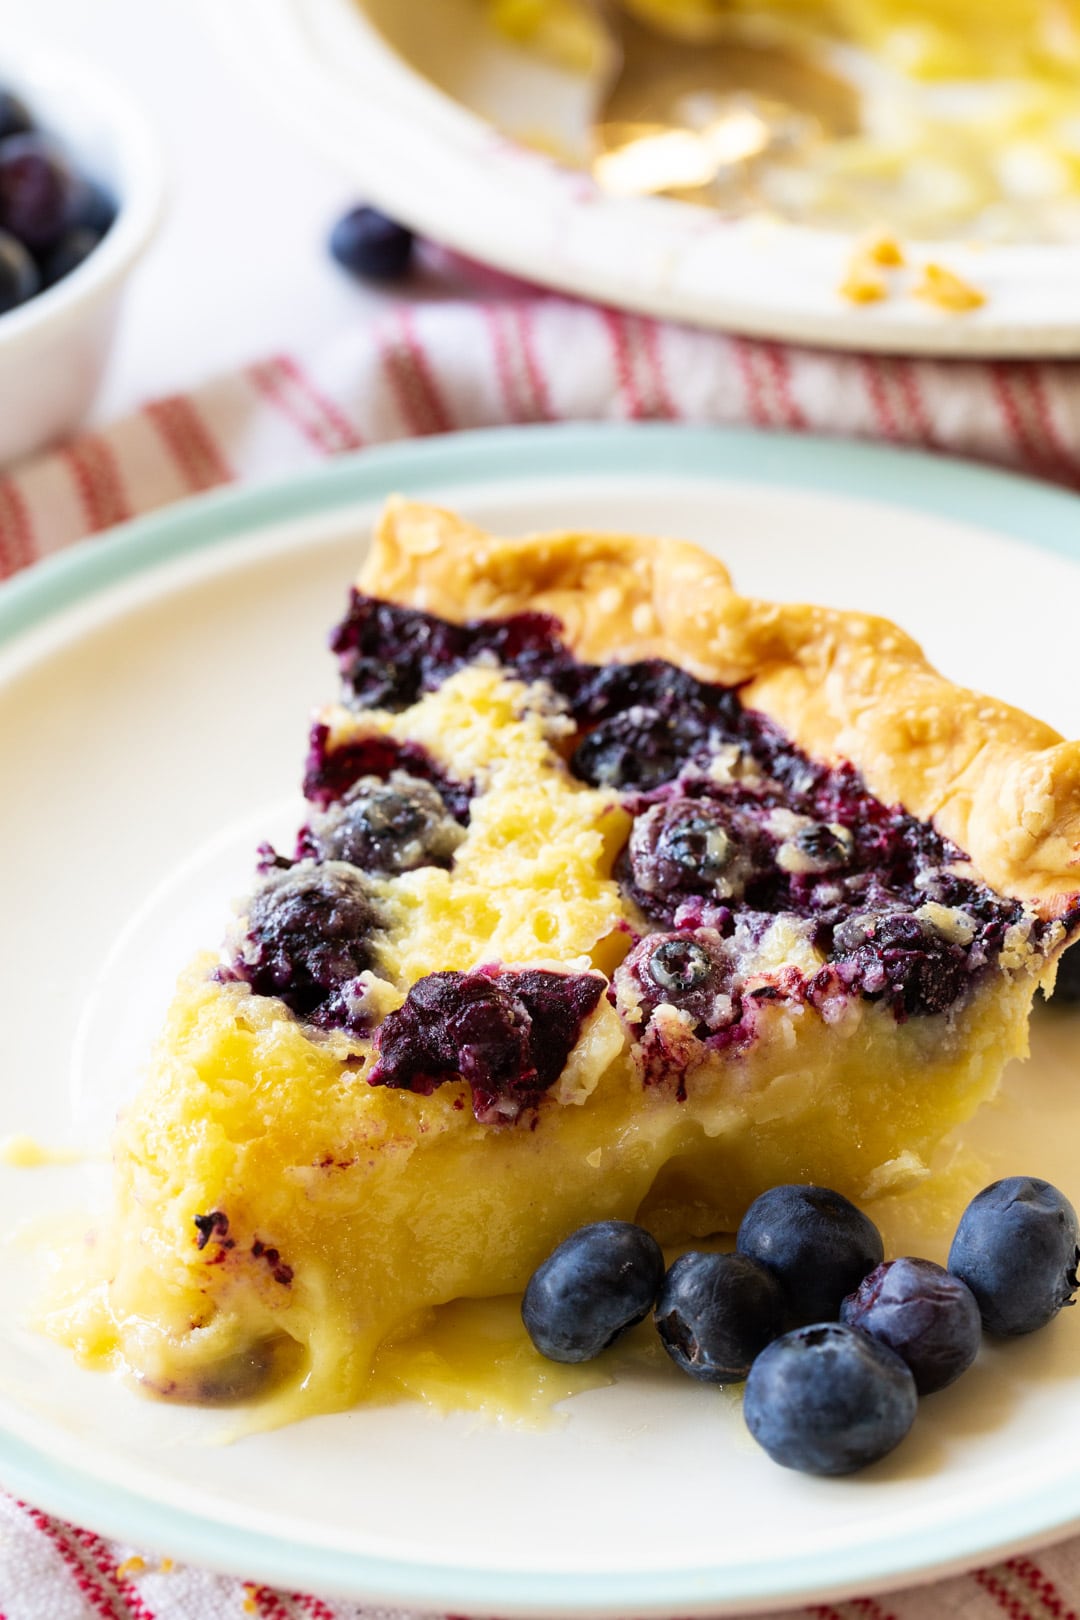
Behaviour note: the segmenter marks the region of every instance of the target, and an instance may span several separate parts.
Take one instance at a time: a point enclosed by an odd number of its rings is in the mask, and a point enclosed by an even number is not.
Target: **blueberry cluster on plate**
[[[116,205],[104,187],[72,166],[60,144],[37,124],[25,102],[12,91],[0,86],[0,315],[20,305],[70,274],[97,246],[115,221]]]
[[[591,1360],[652,1312],[660,1340],[676,1365],[697,1379],[722,1385],[746,1380],[744,1411],[749,1431],[777,1463],[818,1475],[846,1475],[882,1458],[899,1444],[914,1423],[919,1398],[952,1384],[976,1359],[983,1332],[1005,1338],[1037,1331],[1074,1300],[1079,1257],[1077,1213],[1061,1192],[1044,1180],[1019,1176],[995,1182],[977,1195],[961,1218],[945,1267],[910,1256],[885,1261],[881,1235],[870,1219],[839,1193],[813,1185],[778,1185],[753,1202],[738,1231],[735,1253],[687,1252],[666,1269],[663,1253],[650,1233],[629,1222],[605,1221],[583,1227],[566,1239],[534,1273],[524,1295],[521,1317],[540,1354],[563,1363]]]

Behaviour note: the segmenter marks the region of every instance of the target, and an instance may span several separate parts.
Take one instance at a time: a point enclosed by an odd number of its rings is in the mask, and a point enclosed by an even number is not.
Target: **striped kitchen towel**
[[[153,401],[125,419],[15,468],[0,478],[0,579],[86,536],[192,494],[236,481],[277,478],[333,455],[392,440],[485,426],[581,419],[646,419],[747,425],[868,438],[981,458],[1080,488],[1080,364],[951,362],[834,354],[692,330],[556,298],[483,274],[474,301],[397,304],[369,325],[344,333],[324,353],[273,355],[185,394]],[[370,1609],[309,1594],[283,1592],[174,1563],[153,1553],[110,1542],[0,1494],[0,1620],[286,1620],[387,1620]],[[1080,1599],[1080,1539],[931,1586],[798,1611],[825,1620],[1074,1620]]]
[[[374,322],[344,333],[320,354],[276,354],[182,395],[153,401],[137,413],[17,468],[0,480],[0,578],[73,541],[193,493],[238,480],[273,479],[334,454],[412,436],[502,424],[574,420],[659,420],[750,425],[873,439],[983,459],[1080,488],[1080,363],[962,362],[829,353],[685,328],[545,295],[499,280],[497,298],[395,305]]]

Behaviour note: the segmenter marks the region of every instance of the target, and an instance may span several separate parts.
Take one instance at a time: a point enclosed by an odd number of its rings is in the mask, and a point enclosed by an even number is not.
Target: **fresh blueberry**
[[[394,875],[429,865],[447,867],[465,832],[450,813],[440,793],[432,784],[402,771],[393,771],[388,781],[366,776],[354,783],[340,800],[312,818],[301,852],[322,860],[346,861],[368,872]]]
[[[919,1395],[926,1395],[949,1385],[975,1361],[983,1329],[977,1302],[966,1284],[934,1262],[915,1258],[901,1258],[879,1265],[842,1304],[840,1321],[866,1332],[896,1352],[911,1369]]]
[[[769,1271],[744,1255],[690,1252],[676,1260],[665,1277],[655,1309],[656,1328],[667,1352],[680,1368],[699,1380],[723,1384],[744,1380],[756,1356],[783,1330],[785,1307],[781,1286]]]
[[[611,1220],[584,1226],[561,1243],[530,1279],[522,1303],[522,1320],[536,1349],[550,1360],[573,1363],[591,1360],[651,1311],[664,1278],[664,1260],[659,1245],[647,1231],[631,1223]]]
[[[1048,1182],[1030,1177],[1010,1177],[991,1184],[975,1197],[962,1215],[948,1258],[949,1270],[967,1284],[977,1301],[985,1330],[998,1336],[1018,1336],[1046,1326],[1064,1305],[1071,1305],[1078,1285],[1077,1268],[1080,1257],[1076,1211],[1062,1193]]]
[[[52,141],[39,133],[25,133],[0,141],[0,227],[13,235],[34,253],[44,253],[53,247],[65,230],[74,186],[73,175]]]
[[[758,1357],[749,1371],[743,1410],[749,1431],[777,1464],[816,1475],[838,1476],[852,1473],[882,1458],[895,1448],[910,1430],[916,1414],[918,1398],[914,1377],[904,1361],[892,1350],[869,1335],[845,1325],[827,1322],[803,1327],[774,1340]]]
[[[86,228],[80,227],[66,230],[55,245],[43,257],[41,263],[42,280],[45,287],[50,287],[67,276],[82,263],[99,244],[101,237],[98,233]]]
[[[67,223],[69,229],[80,228],[95,232],[99,238],[105,235],[115,221],[118,211],[115,199],[111,191],[98,182],[81,175],[76,175],[68,210]]]
[[[0,87],[0,140],[16,135],[30,132],[33,127],[33,118],[25,102],[10,89]]]
[[[376,281],[393,281],[403,277],[410,267],[415,243],[414,233],[370,206],[359,206],[346,213],[333,228],[330,238],[330,251],[335,260],[357,278]]]
[[[39,273],[33,259],[21,243],[5,231],[0,231],[0,314],[22,304],[39,290],[40,283]]]
[[[875,1225],[844,1196],[819,1186],[795,1184],[774,1187],[755,1200],[744,1217],[737,1236],[737,1249],[773,1271],[782,1285],[794,1321],[817,1322],[837,1318],[843,1301],[884,1258],[882,1239]]]

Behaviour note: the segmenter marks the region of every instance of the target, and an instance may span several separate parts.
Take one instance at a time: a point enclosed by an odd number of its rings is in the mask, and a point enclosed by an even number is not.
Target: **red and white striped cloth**
[[[1080,363],[965,363],[839,355],[696,331],[551,297],[480,271],[474,301],[400,303],[316,355],[276,355],[185,394],[153,401],[135,414],[0,476],[0,579],[82,538],[191,494],[229,483],[272,478],[365,445],[474,427],[571,419],[660,419],[780,428],[885,440],[994,461],[1080,488]],[[185,1567],[72,1527],[0,1494],[0,1620],[292,1620],[388,1620],[375,1611],[306,1594],[287,1593]],[[1080,1539],[956,1579],[893,1596],[803,1609],[800,1614],[832,1620],[1079,1620]]]
[[[957,362],[834,354],[694,330],[538,294],[485,274],[487,299],[399,304],[372,323],[343,333],[323,352],[302,357],[278,354],[187,393],[154,401],[132,416],[22,466],[0,481],[0,578],[73,541],[185,496],[230,482],[276,477],[340,452],[407,437],[499,424],[569,420],[653,419],[752,425],[875,439],[982,458],[1080,488],[1080,363]]]

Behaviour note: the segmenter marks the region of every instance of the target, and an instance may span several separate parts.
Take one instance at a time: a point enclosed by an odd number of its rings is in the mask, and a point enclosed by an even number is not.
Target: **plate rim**
[[[22,572],[0,590],[0,647],[109,587],[225,542],[400,492],[419,494],[553,477],[671,478],[771,486],[881,503],[977,526],[1080,562],[1080,496],[1013,473],[917,451],[802,435],[657,424],[561,424],[475,432],[363,450],[283,481],[210,493],[128,523],[105,538],[72,548]],[[642,1572],[506,1570],[427,1564],[285,1541],[256,1529],[228,1525],[159,1503],[49,1457],[0,1422],[0,1478],[7,1488],[54,1514],[205,1567],[257,1576],[268,1583],[399,1605],[479,1613],[552,1616],[741,1613],[918,1584],[1063,1536],[1080,1524],[1080,1469],[1068,1488],[1037,1489],[988,1515],[985,1510],[922,1529],[915,1540],[901,1532],[840,1551],[826,1550],[791,1561]]]
[[[966,357],[1059,357],[1080,355],[1080,325],[1072,293],[1080,260],[1080,243],[917,243],[916,259],[940,259],[988,294],[984,307],[960,315],[935,309],[905,293],[876,302],[854,305],[838,295],[857,235],[759,216],[731,220],[712,210],[660,197],[619,198],[603,194],[587,175],[513,140],[421,76],[398,52],[355,0],[200,0],[206,26],[232,64],[302,138],[364,186],[367,197],[441,243],[532,282],[540,265],[545,287],[671,319],[771,339],[851,351]],[[629,256],[631,242],[651,249]]]

